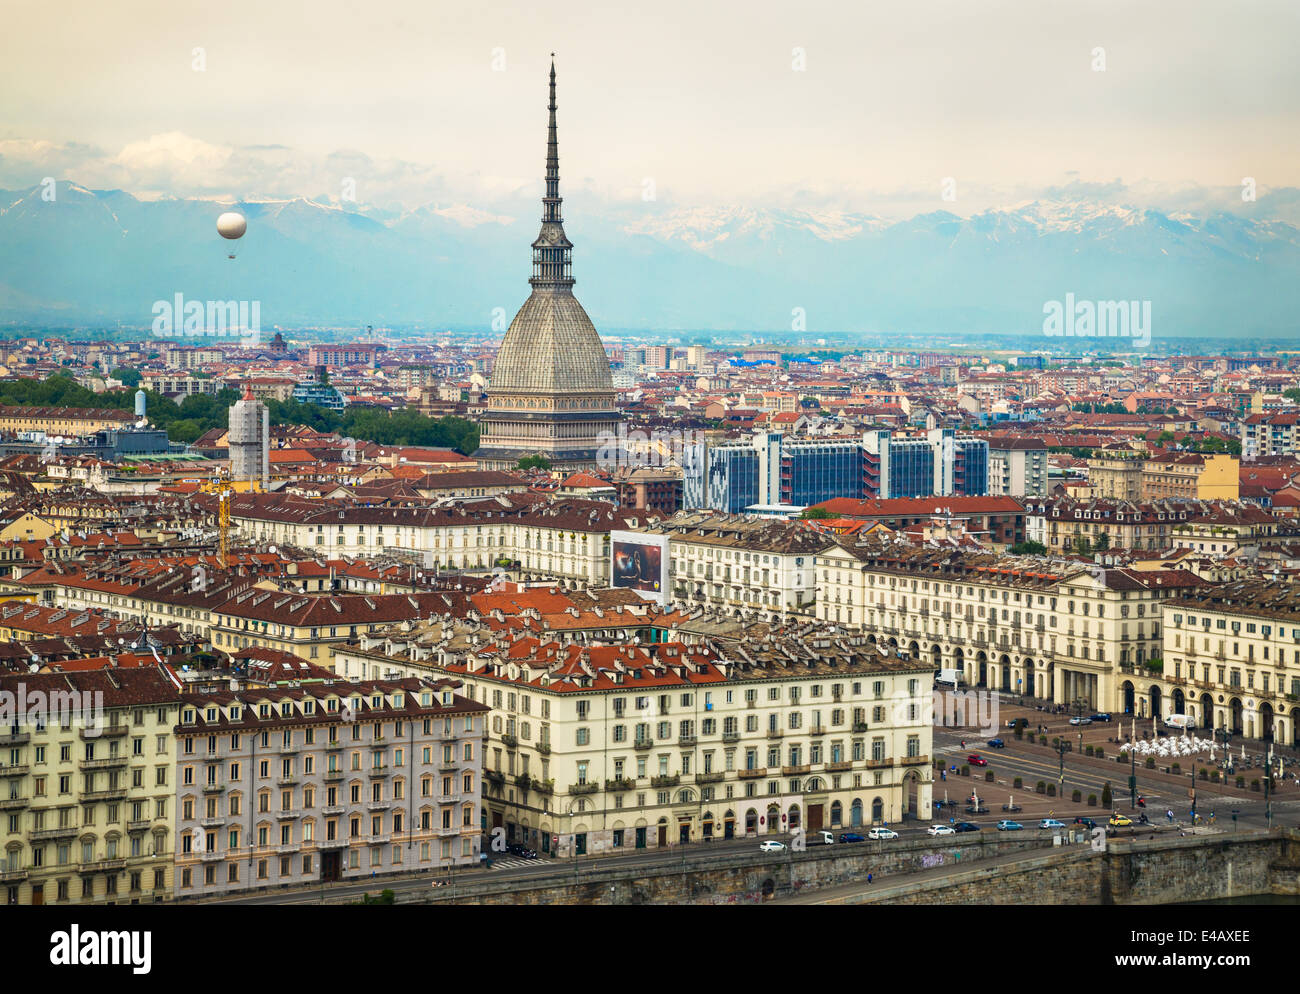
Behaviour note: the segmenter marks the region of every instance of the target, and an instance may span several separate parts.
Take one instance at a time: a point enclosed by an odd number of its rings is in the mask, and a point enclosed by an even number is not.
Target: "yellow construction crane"
[[[235,491],[226,472],[222,471],[219,475],[202,487],[203,492],[216,495],[218,499],[218,528],[219,534],[218,561],[223,570],[229,568],[230,499]]]

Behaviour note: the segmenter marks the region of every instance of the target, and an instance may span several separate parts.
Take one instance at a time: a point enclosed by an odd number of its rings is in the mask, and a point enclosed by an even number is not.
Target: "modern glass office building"
[[[936,429],[925,436],[894,438],[889,431],[869,431],[860,439],[785,439],[773,432],[756,432],[751,439],[688,447],[683,454],[683,506],[738,514],[755,505],[807,507],[835,498],[861,499],[988,494],[988,443],[983,440],[956,437],[953,429]]]

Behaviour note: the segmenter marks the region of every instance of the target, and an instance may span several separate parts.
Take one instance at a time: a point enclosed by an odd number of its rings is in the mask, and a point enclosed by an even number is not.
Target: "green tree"
[[[1019,555],[1042,555],[1046,554],[1047,550],[1046,546],[1042,543],[1034,541],[1024,541],[1011,546],[1009,550],[1012,554]]]
[[[813,506],[804,509],[800,514],[800,518],[806,520],[824,520],[833,518],[834,516],[830,511],[825,508]]]
[[[141,383],[142,375],[138,370],[126,368],[117,368],[112,371],[111,376],[121,382],[128,388],[134,389]]]
[[[1103,786],[1101,801],[1102,806],[1106,808],[1110,808],[1112,804],[1112,793],[1109,781],[1106,781]]]
[[[551,463],[543,456],[539,454],[522,457],[517,464],[517,468],[523,470],[537,469],[543,471],[551,469]]]

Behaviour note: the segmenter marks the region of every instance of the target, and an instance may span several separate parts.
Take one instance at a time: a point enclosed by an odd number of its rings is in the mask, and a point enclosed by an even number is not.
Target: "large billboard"
[[[652,535],[626,531],[612,531],[611,536],[611,582],[613,587],[635,590],[643,597],[666,605],[668,598],[670,560],[667,535]]]

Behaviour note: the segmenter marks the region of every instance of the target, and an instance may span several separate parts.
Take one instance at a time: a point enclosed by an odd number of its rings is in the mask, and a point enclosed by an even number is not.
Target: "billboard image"
[[[611,533],[611,579],[613,587],[635,590],[649,599],[665,602],[667,597],[669,556],[667,535],[647,535],[633,532],[615,531]]]

